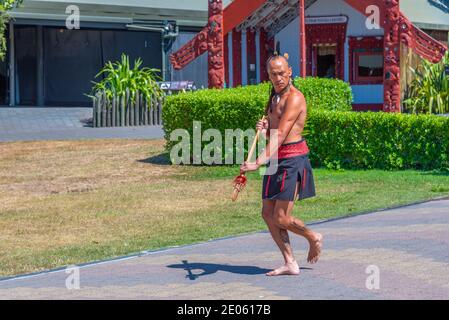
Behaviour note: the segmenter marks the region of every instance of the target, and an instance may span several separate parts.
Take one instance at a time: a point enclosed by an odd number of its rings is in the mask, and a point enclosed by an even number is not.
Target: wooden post
[[[115,111],[115,115],[116,119],[115,122],[115,126],[117,126],[118,127],[120,123],[120,97],[116,96],[115,97],[116,104]]]
[[[129,126],[129,95],[129,91],[130,90],[126,89],[125,94],[125,126]]]
[[[101,125],[102,127],[106,127],[107,126],[106,117],[106,111],[107,113],[106,106],[106,95],[104,91],[102,92],[101,107]]]
[[[115,114],[115,105],[116,99],[115,95],[113,96],[112,97],[112,108],[111,112],[112,114],[111,118],[112,126],[114,127],[116,126],[115,119],[116,119]]]
[[[93,97],[93,126],[94,128],[97,127],[96,111],[97,105],[97,98],[95,97]]]
[[[97,104],[96,113],[97,123],[97,127],[101,127],[102,126],[101,121],[101,94],[99,91],[97,94]]]
[[[142,113],[143,125],[147,126],[146,125],[148,124],[148,120],[147,116],[148,112],[148,102],[145,96],[142,95],[142,101],[141,99],[142,105]]]
[[[150,101],[148,101],[148,125],[152,125],[153,121],[152,112],[154,107],[155,101],[155,97],[153,96],[152,95]]]
[[[130,92],[129,104],[130,110],[130,119],[129,124],[130,126],[134,126],[135,125],[134,121],[135,117],[135,103],[132,98],[132,92]]]
[[[121,127],[125,125],[125,95],[122,95],[120,99],[120,125]]]
[[[105,92],[105,96],[106,114],[106,125],[107,127],[111,127],[111,109],[112,109],[110,104],[111,102]]]
[[[139,126],[141,125],[140,112],[140,93],[138,90],[136,93],[136,125]]]

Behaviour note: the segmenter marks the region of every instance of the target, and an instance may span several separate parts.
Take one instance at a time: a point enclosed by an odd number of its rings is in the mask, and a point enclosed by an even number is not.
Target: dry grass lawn
[[[24,142],[0,143],[0,276],[19,274],[117,256],[148,249],[195,242],[228,235],[264,229],[264,224],[259,215],[260,203],[260,178],[254,178],[237,203],[230,203],[229,198],[232,191],[231,178],[237,168],[210,168],[173,166],[166,164],[162,155],[165,143],[161,140],[85,140],[81,141]],[[350,212],[370,209],[419,200],[412,190],[424,199],[449,193],[449,189],[440,188],[449,182],[449,176],[423,175],[419,173],[410,174],[412,181],[418,181],[423,190],[417,190],[403,173],[391,177],[391,182],[379,179],[379,174],[351,173],[330,173],[326,170],[317,170],[319,197],[310,200],[300,209],[306,211],[304,219],[308,220],[346,214]],[[395,193],[394,199],[388,189],[394,190],[402,183],[404,191]],[[373,181],[381,181],[382,190],[373,188]],[[357,200],[357,196],[364,196],[364,200]],[[384,198],[375,197],[382,193]],[[216,177],[215,173],[223,174]]]

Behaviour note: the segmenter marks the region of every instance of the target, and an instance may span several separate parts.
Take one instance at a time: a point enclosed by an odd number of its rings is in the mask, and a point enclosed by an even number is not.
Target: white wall
[[[299,18],[297,18],[280,32],[275,36],[275,46],[278,41],[280,42],[280,50],[282,54],[287,53],[289,54],[289,61],[292,68],[293,74],[294,77],[299,76],[300,72],[299,63],[300,65],[300,55],[299,32]]]
[[[356,10],[341,0],[318,0],[306,10],[306,16],[317,16],[338,15],[342,14],[348,16],[347,36],[383,36],[384,32],[382,28],[371,30],[367,29],[365,23],[366,17]],[[289,53],[295,77],[299,75],[299,51],[300,47],[299,40],[299,17],[293,21],[285,28],[275,36],[275,42],[280,41],[281,51]],[[345,81],[349,81],[349,60],[348,51],[349,53],[348,41],[345,42]]]
[[[383,28],[369,30],[365,23],[367,18],[361,13],[342,0],[318,0],[306,10],[306,16],[315,16],[338,15],[342,14],[348,16],[347,37],[352,36],[383,36],[384,32]],[[275,36],[275,42],[280,41],[281,51],[289,53],[294,76],[299,76],[299,52],[300,48],[299,39],[299,18],[297,18],[285,28]],[[382,103],[383,99],[383,85],[376,86],[353,86],[354,94],[354,103]],[[347,39],[345,45],[345,70],[344,77],[345,81],[349,82],[349,45]]]

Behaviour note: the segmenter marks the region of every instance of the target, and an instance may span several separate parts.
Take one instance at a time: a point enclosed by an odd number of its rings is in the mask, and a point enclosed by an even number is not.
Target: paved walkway
[[[84,108],[32,107],[0,107],[0,142],[11,141],[55,140],[101,139],[114,138],[147,139],[155,139],[163,137],[163,133],[162,126],[129,127],[107,128],[92,128],[92,108]]]
[[[280,256],[268,233],[264,232],[156,252],[149,252],[133,257],[84,266],[79,271],[80,289],[68,290],[66,284],[74,285],[76,272],[66,273],[67,269],[26,277],[0,281],[0,299],[78,299],[82,298],[113,299],[312,299],[449,299],[449,200],[441,200],[317,224],[312,227],[325,235],[325,244],[323,256],[317,265],[310,266],[305,263],[307,245],[304,239],[291,235],[296,255],[303,268],[301,276],[268,278],[263,273],[280,264]]]

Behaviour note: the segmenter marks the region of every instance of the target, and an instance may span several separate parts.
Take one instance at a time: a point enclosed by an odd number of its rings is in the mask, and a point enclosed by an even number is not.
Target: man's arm
[[[285,108],[280,120],[279,127],[276,132],[277,136],[270,139],[268,143],[266,148],[266,152],[260,155],[256,162],[258,164],[265,164],[276,152],[279,148],[284,142],[301,113],[306,109],[306,103],[305,99],[302,95],[296,94],[289,97],[286,103]]]

